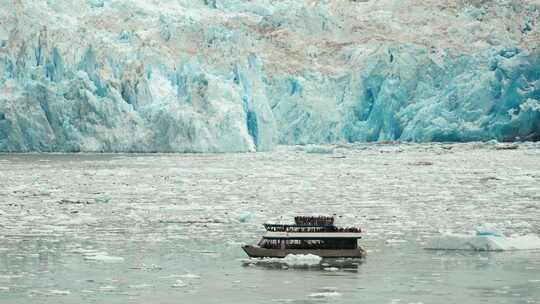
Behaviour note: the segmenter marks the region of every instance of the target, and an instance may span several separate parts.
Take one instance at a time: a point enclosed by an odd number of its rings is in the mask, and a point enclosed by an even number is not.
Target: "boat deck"
[[[358,239],[362,238],[361,233],[357,232],[281,232],[267,231],[263,237],[263,238],[268,239],[344,239],[342,238],[351,239]]]

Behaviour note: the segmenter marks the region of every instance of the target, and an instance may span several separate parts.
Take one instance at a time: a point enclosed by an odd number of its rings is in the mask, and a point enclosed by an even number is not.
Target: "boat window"
[[[286,245],[285,243],[287,249],[353,249],[357,248],[357,243],[356,239],[342,238],[337,238],[335,239],[292,239],[286,240]]]
[[[271,249],[280,249],[281,247],[281,240],[279,239],[263,239],[259,242],[259,246],[262,248]]]

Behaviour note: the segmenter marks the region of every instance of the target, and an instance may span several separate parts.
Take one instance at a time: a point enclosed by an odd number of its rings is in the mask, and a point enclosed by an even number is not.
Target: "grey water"
[[[327,148],[281,147],[275,152],[236,154],[0,154],[0,303],[339,303],[540,303],[540,251],[493,252],[433,251],[424,249],[429,239],[445,231],[468,232],[483,224],[493,223],[507,235],[540,234],[540,144],[526,143],[509,147],[487,143],[463,144],[366,144]],[[258,242],[265,221],[290,221],[297,214],[336,214],[338,225],[361,225],[365,233],[361,243],[368,252],[367,258],[353,267],[297,267],[248,260],[239,246]]]

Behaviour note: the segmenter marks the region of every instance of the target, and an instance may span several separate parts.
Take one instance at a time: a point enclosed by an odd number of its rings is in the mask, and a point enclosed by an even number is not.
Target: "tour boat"
[[[276,224],[264,224],[266,231],[257,246],[246,245],[242,246],[247,255],[253,258],[262,258],[266,257],[275,258],[283,258],[290,254],[311,254],[319,256],[323,258],[361,258],[365,257],[365,252],[362,248],[358,246],[358,240],[361,239],[361,229],[356,227],[346,228],[341,228],[334,226],[334,217],[323,217],[299,216],[294,218],[296,223],[290,225]]]

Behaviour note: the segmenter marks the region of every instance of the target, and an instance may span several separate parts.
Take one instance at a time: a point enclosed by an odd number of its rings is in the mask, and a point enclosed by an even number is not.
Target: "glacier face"
[[[540,140],[540,2],[533,0],[474,1],[466,5],[461,1],[402,1],[244,0],[136,0],[39,1],[19,0],[0,0],[0,151],[238,152],[271,150],[277,144],[325,144],[364,141],[406,140],[411,141]]]

